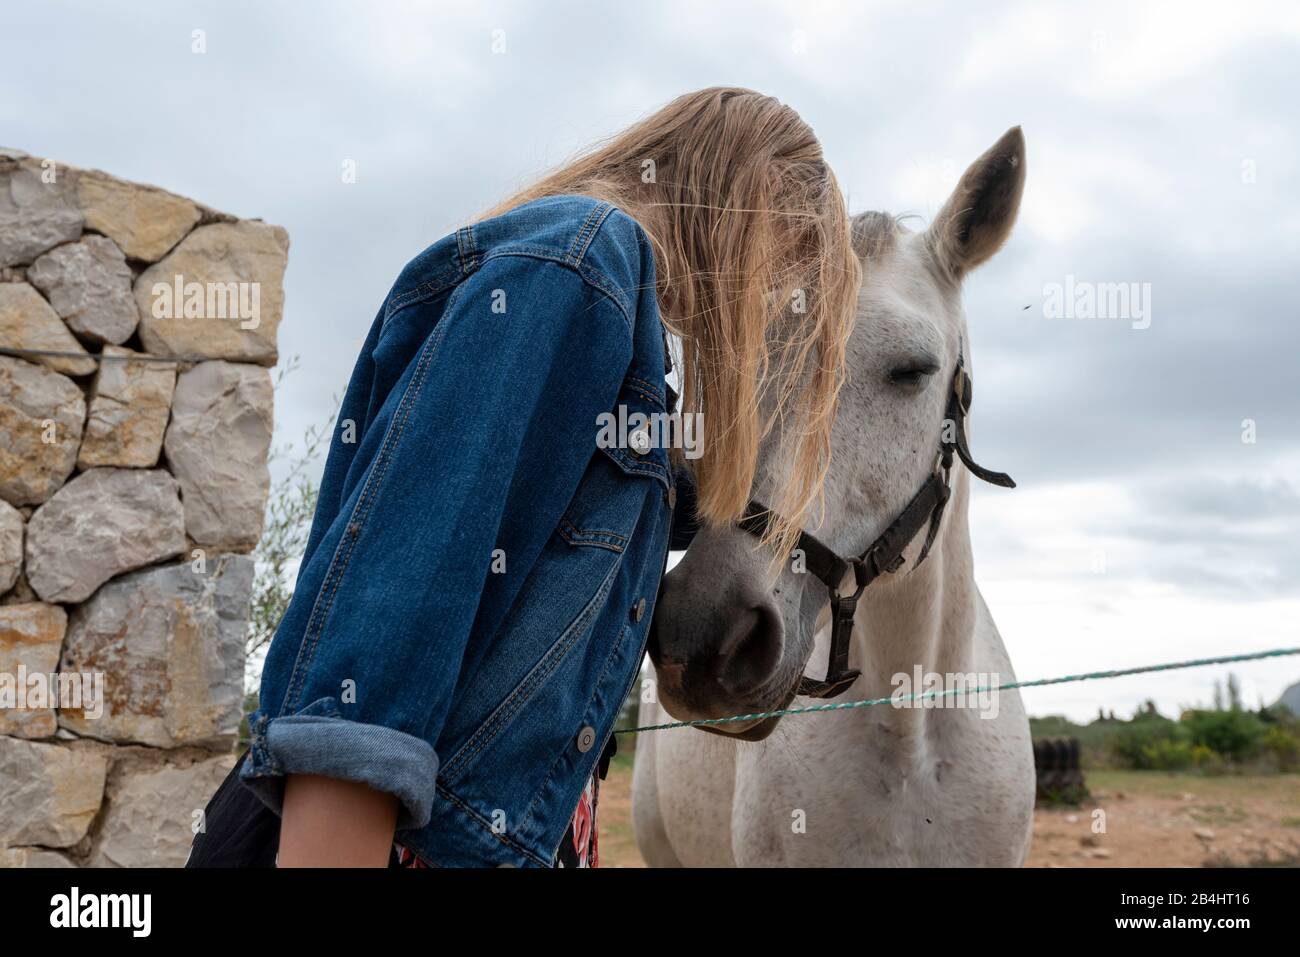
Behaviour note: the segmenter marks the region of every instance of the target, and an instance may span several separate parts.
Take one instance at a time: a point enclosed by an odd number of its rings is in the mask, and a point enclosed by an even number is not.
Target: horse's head
[[[825,514],[816,536],[842,556],[860,554],[890,525],[933,471],[961,343],[967,340],[960,293],[963,276],[995,253],[1009,234],[1017,213],[1025,176],[1024,140],[1015,127],[969,167],[927,231],[912,232],[884,213],[864,213],[853,220],[854,245],[864,265],[857,320],[848,347],[848,379],[842,390],[832,436],[832,459],[825,486]],[[649,646],[658,677],[658,697],[668,712],[682,721],[781,709],[791,700],[810,659],[817,629],[827,621],[827,587],[795,562],[787,563],[773,585],[770,553],[747,531],[735,527],[700,530],[682,562],[665,577]],[[765,502],[776,462],[776,435],[765,445],[754,487],[755,498]],[[751,740],[763,739],[775,726],[775,719],[718,725],[714,730]],[[921,548],[922,533],[909,544],[904,576]]]

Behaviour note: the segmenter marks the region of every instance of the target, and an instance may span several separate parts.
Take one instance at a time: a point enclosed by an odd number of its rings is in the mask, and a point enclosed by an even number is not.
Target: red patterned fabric
[[[565,840],[573,849],[572,857],[564,852],[563,845],[557,859],[557,866],[568,867],[598,867],[598,833],[596,825],[596,799],[598,792],[598,779],[593,775],[588,781],[580,798],[572,820],[565,836]]]

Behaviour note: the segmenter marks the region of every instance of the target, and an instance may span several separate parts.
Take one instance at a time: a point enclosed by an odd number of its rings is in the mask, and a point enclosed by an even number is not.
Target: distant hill
[[[1293,714],[1300,717],[1300,681],[1288,687],[1282,694],[1275,706],[1281,705],[1290,709]]]

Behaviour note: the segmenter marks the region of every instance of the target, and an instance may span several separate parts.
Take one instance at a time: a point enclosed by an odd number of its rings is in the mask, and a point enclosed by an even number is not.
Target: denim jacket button
[[[575,742],[580,753],[585,753],[589,751],[594,744],[596,735],[593,726],[586,726],[581,729]]]
[[[640,429],[629,434],[629,444],[633,452],[638,455],[645,455],[650,449],[651,442],[648,430],[644,429]]]
[[[646,601],[643,596],[634,604],[631,610],[631,617],[634,622],[640,622],[644,615],[646,607]]]

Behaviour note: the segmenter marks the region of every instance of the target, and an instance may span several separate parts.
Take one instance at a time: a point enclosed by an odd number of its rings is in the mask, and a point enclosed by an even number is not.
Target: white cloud
[[[1004,11],[991,25],[973,34],[957,76],[958,84],[972,87],[1011,80],[1041,84],[1034,92],[1062,91],[1077,97],[1124,102],[1215,67],[1220,61],[1248,44],[1300,35],[1300,8],[1288,2],[1233,4],[1211,2],[1155,2],[1139,4],[1120,1],[1103,3],[1022,3]]]

